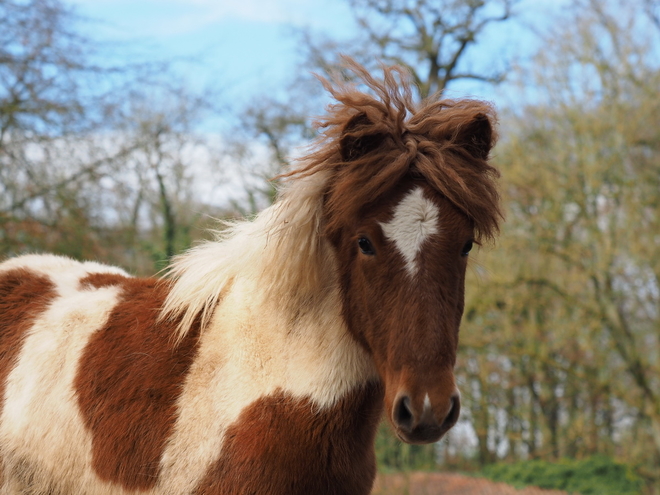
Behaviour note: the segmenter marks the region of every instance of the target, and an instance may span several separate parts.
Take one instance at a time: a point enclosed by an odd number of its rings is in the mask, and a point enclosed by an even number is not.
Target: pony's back
[[[4,493],[118,493],[118,482],[126,488],[144,489],[153,486],[158,474],[160,455],[172,427],[177,392],[193,359],[196,339],[193,331],[174,353],[166,322],[156,322],[169,285],[157,280],[132,278],[119,269],[92,263],[79,263],[62,257],[33,255],[16,258],[0,265],[0,388],[4,397],[0,418],[0,450],[4,472]]]
[[[50,495],[155,493],[242,494],[369,493],[375,468],[372,449],[374,428],[380,413],[380,388],[376,382],[355,388],[327,390],[328,374],[341,377],[351,365],[361,377],[367,360],[352,355],[364,353],[348,342],[333,344],[308,338],[306,342],[276,351],[281,362],[266,370],[254,364],[259,352],[265,353],[263,336],[278,330],[265,324],[261,332],[239,318],[238,302],[229,296],[220,313],[225,326],[200,336],[200,316],[183,335],[177,335],[178,319],[162,318],[162,309],[173,284],[167,280],[133,278],[120,269],[93,263],[80,263],[63,257],[29,255],[0,263],[0,389],[3,397],[0,412],[1,493]],[[330,358],[344,362],[339,366],[327,364],[319,371],[302,367],[296,361],[319,353],[318,346],[334,349]],[[333,323],[321,322],[326,332],[318,336],[333,338]],[[299,400],[291,393],[302,386],[305,399]],[[328,450],[342,453],[326,459]],[[314,326],[301,317],[302,327]]]

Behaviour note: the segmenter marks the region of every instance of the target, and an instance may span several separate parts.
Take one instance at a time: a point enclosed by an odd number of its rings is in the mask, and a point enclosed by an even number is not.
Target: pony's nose
[[[429,443],[437,441],[457,422],[460,412],[460,396],[459,392],[454,392],[449,399],[449,405],[445,412],[444,417],[438,420],[427,394],[421,408],[414,408],[412,399],[407,394],[403,394],[395,401],[392,414],[392,421],[401,439],[410,443]]]

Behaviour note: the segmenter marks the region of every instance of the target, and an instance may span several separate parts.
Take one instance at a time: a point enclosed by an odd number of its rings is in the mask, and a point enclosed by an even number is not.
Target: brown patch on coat
[[[4,398],[7,377],[16,364],[18,356],[27,333],[38,317],[42,314],[57,295],[54,285],[48,277],[36,273],[28,269],[18,268],[0,273],[0,397]]]
[[[119,285],[122,289],[120,300],[113,309],[104,328],[94,333],[82,355],[74,384],[85,425],[92,434],[93,453],[92,467],[101,479],[118,484],[127,489],[142,490],[153,487],[158,480],[160,460],[176,419],[176,404],[185,378],[197,351],[199,331],[198,322],[178,345],[173,344],[176,321],[158,320],[159,313],[170,286],[168,282],[155,279],[141,279],[112,274],[93,274],[81,280],[81,286],[88,289]]]
[[[124,275],[113,273],[95,273],[82,278],[79,283],[81,290],[90,290],[107,287],[118,286],[122,286],[129,280],[133,280],[133,278]]]
[[[227,430],[221,456],[210,469],[196,491],[197,495],[246,495],[250,494],[269,495],[365,495],[370,493],[376,469],[373,443],[382,407],[382,387],[374,382],[348,394],[331,407],[320,410],[308,399],[296,399],[282,392],[258,400],[243,411],[238,421]]]

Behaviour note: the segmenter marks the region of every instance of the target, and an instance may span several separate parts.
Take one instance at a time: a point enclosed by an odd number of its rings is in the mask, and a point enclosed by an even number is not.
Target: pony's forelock
[[[390,190],[405,174],[419,177],[448,199],[473,221],[477,241],[495,238],[502,216],[497,188],[498,171],[488,163],[487,153],[496,143],[497,135],[494,129],[497,121],[494,109],[489,103],[477,100],[454,100],[431,97],[416,104],[413,99],[410,75],[400,67],[382,67],[383,79],[378,81],[352,59],[344,57],[345,66],[354,73],[364,89],[336,73],[329,79],[317,76],[337,103],[329,105],[327,115],[316,120],[315,125],[322,132],[305,158],[304,166],[285,175],[290,177],[310,175],[322,170],[331,170],[326,201],[326,229],[331,231],[355,215],[360,208],[378,199]],[[345,160],[341,156],[341,141],[346,134],[354,140],[378,135],[379,146],[362,156]],[[471,129],[481,119],[489,126],[487,135],[479,137],[485,142],[474,144]],[[482,156],[474,153],[475,146],[482,146],[487,152]],[[356,121],[356,116],[364,116]]]

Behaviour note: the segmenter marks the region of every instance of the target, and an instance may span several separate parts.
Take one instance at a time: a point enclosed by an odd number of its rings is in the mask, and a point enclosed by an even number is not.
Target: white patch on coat
[[[385,236],[392,241],[404,258],[408,273],[413,277],[419,269],[416,259],[424,243],[429,237],[438,233],[439,229],[438,225],[439,213],[438,207],[431,201],[424,197],[423,189],[418,187],[405,196],[395,209],[393,218],[389,222],[380,224]]]
[[[203,332],[212,318],[217,304],[234,279],[238,277],[258,281],[259,292],[282,298],[282,305],[297,304],[297,299],[328,285],[327,277],[332,272],[323,264],[328,256],[319,241],[322,219],[323,193],[326,187],[327,173],[317,173],[312,176],[295,181],[295,187],[284,188],[278,201],[258,214],[254,220],[224,223],[225,228],[217,234],[216,240],[203,243],[176,257],[167,272],[176,281],[167,297],[160,317],[164,318],[181,317],[177,338],[182,338],[190,329],[198,314],[202,316],[201,324]]]
[[[8,259],[0,264],[0,272],[22,268],[27,269],[37,274],[51,278],[54,283],[62,287],[67,285],[66,279],[69,284],[74,283],[72,287],[77,288],[77,281],[91,274],[102,273],[108,273],[130,277],[129,274],[120,268],[91,261],[79,262],[67,257],[63,256],[48,254],[39,255],[31,254]]]
[[[80,358],[91,336],[105,325],[110,312],[117,302],[119,290],[114,286],[81,291],[79,281],[91,273],[112,273],[127,276],[122,270],[94,263],[80,263],[64,257],[30,255],[12,259],[0,265],[0,273],[10,269],[25,268],[39,275],[48,277],[55,286],[56,297],[44,312],[37,317],[27,333],[15,365],[7,377],[3,406],[0,418],[0,456],[3,460],[3,482],[0,486],[0,493],[62,493],[73,494],[92,493],[105,495],[126,493],[122,489],[99,479],[92,469],[92,440],[79,411],[74,384]],[[23,486],[24,479],[30,479],[29,487]]]

